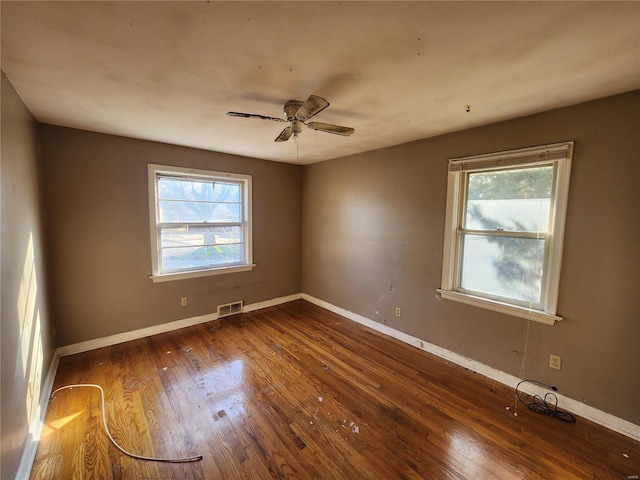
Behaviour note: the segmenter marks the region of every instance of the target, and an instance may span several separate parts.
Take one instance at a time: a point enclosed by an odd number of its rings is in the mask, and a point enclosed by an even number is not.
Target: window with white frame
[[[439,292],[445,298],[549,324],[561,319],[556,313],[563,243],[564,226],[573,146],[573,142],[563,143],[449,160],[445,238],[443,257],[442,283]]]
[[[154,282],[250,270],[252,267],[251,210],[251,176],[150,164],[148,169],[150,221],[152,261],[152,278]]]

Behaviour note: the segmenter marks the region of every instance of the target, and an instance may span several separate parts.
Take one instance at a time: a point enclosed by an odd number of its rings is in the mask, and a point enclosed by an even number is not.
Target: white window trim
[[[216,275],[248,271],[254,268],[252,252],[252,179],[250,175],[194,169],[164,165],[148,164],[148,173],[149,216],[152,269],[152,273],[149,277],[154,283]],[[157,212],[157,198],[156,179],[158,174],[175,175],[182,175],[194,177],[229,179],[238,180],[244,182],[244,196],[243,200],[244,214],[243,230],[244,238],[244,251],[246,263],[184,272],[175,272],[160,274],[159,269],[159,248],[158,244],[159,240],[157,225],[158,221]]]
[[[573,142],[560,143],[454,159],[449,160],[449,169],[447,189],[446,220],[445,226],[441,288],[437,289],[443,298],[550,325],[563,318],[556,315],[562,259],[566,211],[567,209]],[[551,162],[555,163],[556,171],[556,182],[554,190],[553,228],[550,240],[547,265],[552,265],[547,276],[545,290],[545,303],[541,310],[519,306],[469,294],[456,290],[457,259],[457,232],[462,220],[460,214],[464,175],[463,171],[513,167],[522,164],[547,164]]]

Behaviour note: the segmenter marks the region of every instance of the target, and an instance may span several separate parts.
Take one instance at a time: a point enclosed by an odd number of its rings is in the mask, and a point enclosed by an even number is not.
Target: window
[[[564,143],[449,160],[446,220],[441,293],[442,297],[549,324],[561,319],[556,312],[562,253],[565,213],[567,201],[573,142]]]
[[[158,165],[148,165],[148,171],[152,262],[152,278],[154,282],[249,270],[253,268],[251,241],[251,177],[247,175],[232,174]]]

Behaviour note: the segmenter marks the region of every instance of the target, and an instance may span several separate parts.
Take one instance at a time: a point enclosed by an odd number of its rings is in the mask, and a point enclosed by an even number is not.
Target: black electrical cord
[[[516,410],[514,415],[517,415],[517,402],[519,402],[526,406],[531,410],[537,413],[548,416],[557,418],[568,423],[576,423],[576,417],[568,412],[562,411],[557,409],[558,401],[557,396],[551,392],[546,393],[544,397],[538,395],[534,395],[530,403],[523,402],[519,388],[522,383],[531,383],[546,387],[554,391],[557,391],[557,387],[549,385],[543,382],[531,379],[526,379],[519,382],[516,387]]]

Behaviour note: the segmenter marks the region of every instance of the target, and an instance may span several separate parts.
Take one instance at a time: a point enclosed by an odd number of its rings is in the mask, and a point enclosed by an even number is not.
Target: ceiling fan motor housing
[[[288,121],[292,121],[296,119],[295,116],[298,111],[303,104],[303,102],[295,100],[288,100],[284,106],[283,113],[285,117]]]
[[[302,127],[303,123],[299,120],[293,120],[291,124],[292,133],[295,135],[297,135],[302,132]]]

